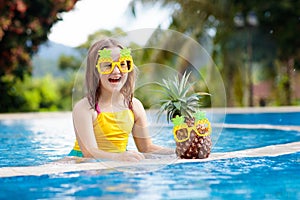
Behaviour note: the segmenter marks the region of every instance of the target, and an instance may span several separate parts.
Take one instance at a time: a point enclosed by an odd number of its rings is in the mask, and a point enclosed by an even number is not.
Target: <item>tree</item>
[[[280,97],[283,97],[279,104],[283,105],[292,105],[292,74],[293,74],[297,64],[299,65],[300,59],[300,39],[298,35],[300,31],[300,24],[299,20],[300,12],[300,0],[282,0],[280,1],[272,0],[264,2],[258,1],[257,0],[252,3],[259,6],[252,5],[257,11],[259,15],[260,22],[262,29],[264,33],[269,35],[274,41],[276,45],[276,50],[277,58],[279,61],[279,66],[277,72],[277,78],[278,82]]]
[[[47,36],[54,23],[61,19],[59,14],[71,10],[74,6],[77,0],[46,0],[42,1],[38,0],[0,0],[0,85],[1,83],[0,90],[2,95],[0,112],[7,112],[11,106],[19,105],[13,103],[20,103],[22,98],[13,92],[13,86],[17,79],[23,79],[25,74],[31,74],[31,58],[33,54],[37,52],[39,45],[47,40]]]
[[[231,34],[234,30],[233,21],[233,8],[234,10],[233,2],[221,0],[216,0],[212,1],[208,0],[195,1],[177,0],[164,0],[159,2],[164,6],[175,7],[171,17],[172,19],[169,28],[174,29],[180,32],[188,35],[201,43],[202,38],[209,38],[210,40],[214,40],[215,48],[213,52],[213,56],[220,56],[220,62],[218,64],[223,75],[227,96],[227,101],[232,107],[233,103],[233,87],[231,87],[233,84],[236,71],[232,69],[237,65],[231,58],[236,56],[231,56],[233,53],[232,48],[234,48]],[[208,34],[209,31],[216,31],[217,33],[223,32],[220,34],[215,37]],[[139,0],[144,4],[149,4],[155,2],[151,0]],[[133,1],[131,4],[132,8],[131,8],[134,12],[137,1]],[[163,58],[167,56],[159,56]],[[207,49],[208,53],[211,50]],[[241,52],[236,50],[234,51]],[[216,57],[214,57],[215,61]]]
[[[59,0],[47,0],[43,1],[35,0],[0,0],[0,17],[1,15],[0,28],[0,76],[7,74],[13,74],[20,77],[26,72],[30,72],[30,58],[38,49],[39,45],[47,40],[47,36],[53,24],[59,20],[60,20],[59,14],[63,12],[71,10],[74,6],[77,0],[67,0],[63,1]]]
[[[212,31],[216,33],[212,38],[214,42],[214,46],[213,59],[217,60],[224,80],[227,93],[227,99],[230,106],[234,105],[234,97],[235,91],[241,91],[245,92],[243,85],[248,83],[244,81],[240,84],[236,84],[237,82],[241,83],[240,74],[245,74],[246,68],[242,68],[245,59],[250,60],[249,55],[245,55],[246,48],[250,46],[253,47],[253,54],[251,59],[262,67],[271,66],[272,70],[266,70],[269,72],[276,71],[275,63],[275,59],[279,60],[280,70],[278,73],[279,84],[282,88],[280,92],[284,98],[282,104],[291,105],[291,75],[300,58],[300,41],[297,35],[299,31],[300,0],[286,0],[278,1],[274,0],[261,2],[257,0],[252,1],[242,0],[195,0],[191,1],[179,0],[164,0],[160,1],[161,5],[167,7],[173,7],[172,20],[169,28],[185,33],[199,41],[208,31]],[[244,16],[252,10],[256,13],[260,25],[253,30],[237,30],[234,24],[234,18],[237,13],[243,13]],[[148,4],[156,2],[152,0],[140,0],[131,2],[131,9],[134,13],[137,2]],[[253,34],[253,40],[247,41],[247,35],[249,31]],[[238,88],[233,87],[242,87],[242,90]]]

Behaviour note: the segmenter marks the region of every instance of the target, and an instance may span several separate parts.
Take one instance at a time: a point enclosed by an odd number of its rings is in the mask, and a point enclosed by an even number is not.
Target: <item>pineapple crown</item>
[[[176,117],[171,119],[171,120],[174,125],[175,126],[179,126],[185,123],[185,119],[184,116],[180,116],[176,115]],[[206,113],[203,111],[198,111],[194,113],[193,116],[196,122],[200,120],[206,119]]]
[[[166,98],[160,100],[161,107],[158,113],[158,119],[165,110],[167,113],[167,118],[168,122],[177,115],[189,118],[192,118],[194,113],[201,107],[200,102],[202,95],[210,95],[207,93],[193,93],[189,96],[188,93],[194,83],[189,83],[188,80],[191,73],[187,73],[185,72],[181,78],[177,77],[174,79],[162,80],[163,83],[156,83],[162,88],[162,92]]]
[[[112,61],[112,55],[111,57],[112,50],[104,48],[104,49],[98,51],[98,55],[101,57],[98,59],[101,59],[105,61]],[[132,49],[124,47],[126,48],[120,50],[120,59],[127,58],[131,58],[131,50]]]

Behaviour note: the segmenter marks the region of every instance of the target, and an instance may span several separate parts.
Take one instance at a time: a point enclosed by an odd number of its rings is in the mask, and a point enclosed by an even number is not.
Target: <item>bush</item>
[[[26,74],[22,80],[18,78],[13,78],[9,76],[2,77],[1,82],[1,90],[7,94],[2,97],[0,104],[1,104],[0,112],[26,112],[49,111],[66,110],[70,110],[71,106],[71,93],[72,83],[66,81],[62,79],[57,79],[50,75],[47,75],[41,78],[32,78]]]

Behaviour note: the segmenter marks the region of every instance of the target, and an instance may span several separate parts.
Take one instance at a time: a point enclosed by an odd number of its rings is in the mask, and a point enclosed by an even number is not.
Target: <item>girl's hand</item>
[[[131,151],[126,151],[121,153],[117,153],[111,158],[114,160],[119,161],[136,162],[140,161],[141,160],[145,159],[144,155],[138,152],[134,151],[129,150]]]

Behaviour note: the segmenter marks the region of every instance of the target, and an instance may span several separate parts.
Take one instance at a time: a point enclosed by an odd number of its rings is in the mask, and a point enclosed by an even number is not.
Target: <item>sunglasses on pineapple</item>
[[[116,65],[120,71],[120,72],[125,73],[131,72],[133,69],[133,60],[131,54],[131,50],[127,48],[121,49],[120,52],[120,57],[118,61],[113,61],[111,54],[112,50],[111,50],[104,48],[103,50],[99,50],[98,52],[99,58],[97,62],[96,67],[97,68],[99,73],[102,74],[110,74],[114,69]]]
[[[211,131],[211,126],[209,120],[206,118],[199,120],[192,126],[189,127],[186,123],[182,123],[182,118],[178,120],[181,120],[180,124],[175,125],[173,129],[173,133],[175,141],[178,142],[184,142],[190,139],[191,133],[192,131],[199,136],[203,136],[202,137],[210,135],[212,130]]]

